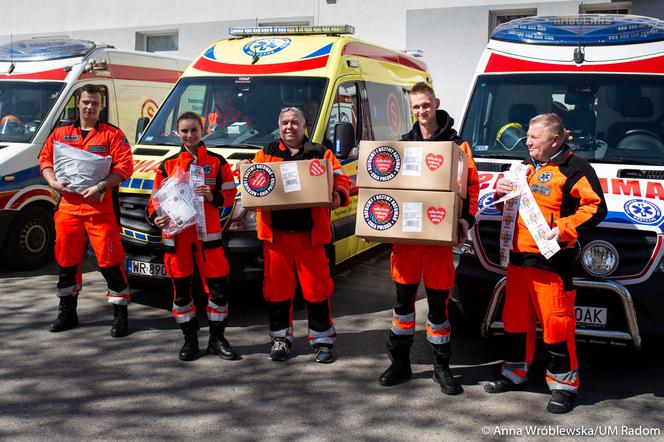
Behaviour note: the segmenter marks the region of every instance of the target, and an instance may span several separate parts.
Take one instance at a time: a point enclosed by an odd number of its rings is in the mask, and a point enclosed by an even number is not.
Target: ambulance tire
[[[13,221],[8,230],[3,248],[2,259],[7,268],[15,270],[32,270],[45,266],[52,258],[55,239],[55,232],[52,209],[37,205],[32,205],[22,210]]]

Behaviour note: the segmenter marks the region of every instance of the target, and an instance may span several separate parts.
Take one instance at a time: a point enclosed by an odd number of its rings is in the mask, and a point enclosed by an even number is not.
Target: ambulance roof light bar
[[[647,43],[664,40],[664,21],[652,18],[632,15],[592,14],[571,16],[552,16],[530,17],[518,19],[499,25],[492,34],[491,39],[515,43],[547,45],[588,46]]]
[[[353,26],[349,25],[320,25],[318,26],[276,26],[254,27],[233,27],[229,28],[229,34],[236,37],[259,36],[264,35],[268,36],[283,35],[342,35],[347,34],[352,35],[355,31]]]
[[[424,53],[422,49],[407,49],[403,51],[403,52],[410,56],[418,58],[422,58],[424,55]]]
[[[38,61],[53,60],[77,57],[84,57],[97,47],[94,42],[86,40],[81,40],[62,38],[40,38],[38,39],[13,41],[0,45],[0,62],[15,62]]]

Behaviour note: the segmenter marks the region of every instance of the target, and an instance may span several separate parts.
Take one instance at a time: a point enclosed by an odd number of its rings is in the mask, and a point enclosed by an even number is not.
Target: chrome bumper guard
[[[623,285],[610,281],[600,281],[574,277],[573,282],[575,287],[592,288],[614,293],[621,300],[627,322],[628,332],[611,330],[577,329],[576,332],[577,336],[602,338],[607,340],[628,341],[632,341],[636,350],[641,349],[641,339],[636,314],[632,297],[628,290]],[[484,337],[488,337],[492,331],[505,329],[502,321],[496,319],[497,311],[505,291],[506,281],[506,277],[502,277],[496,285],[492,293],[482,326],[481,332]]]

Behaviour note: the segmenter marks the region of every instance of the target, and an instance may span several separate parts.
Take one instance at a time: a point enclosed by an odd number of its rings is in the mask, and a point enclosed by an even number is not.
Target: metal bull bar
[[[611,330],[577,329],[576,334],[580,336],[619,340],[624,341],[632,341],[636,350],[640,349],[642,344],[636,314],[632,297],[628,290],[622,285],[611,281],[601,281],[574,277],[573,282],[575,287],[592,288],[611,292],[620,298],[623,306],[627,322],[628,332]],[[492,330],[503,329],[504,325],[502,321],[496,319],[497,311],[505,291],[506,281],[506,277],[502,277],[496,285],[492,293],[482,326],[481,332],[484,337],[488,337]]]

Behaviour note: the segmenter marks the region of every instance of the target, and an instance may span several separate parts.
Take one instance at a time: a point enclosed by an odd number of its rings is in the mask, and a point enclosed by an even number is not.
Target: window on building
[[[177,31],[161,31],[154,33],[137,33],[136,40],[136,49],[148,52],[172,54],[177,54],[179,37]]]
[[[579,6],[579,12],[583,14],[630,14],[631,10],[632,2],[628,1],[622,1],[620,2],[603,3],[595,4],[583,4]]]
[[[537,15],[537,9],[531,8],[533,9],[524,9],[502,10],[489,11],[489,31],[488,36],[490,37],[494,29],[499,25],[510,21],[515,19],[533,16]]]

